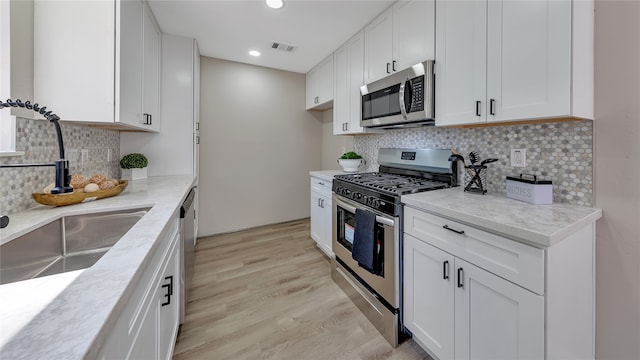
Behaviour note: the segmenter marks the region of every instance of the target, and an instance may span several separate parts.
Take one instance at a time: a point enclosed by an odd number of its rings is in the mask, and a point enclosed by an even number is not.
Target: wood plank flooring
[[[198,239],[195,256],[195,268],[190,300],[187,304],[185,322],[181,327],[174,353],[175,360],[220,359],[298,359],[302,360],[327,359],[431,359],[413,340],[406,341],[394,350],[331,279],[329,262],[309,236],[309,218],[233,233]]]

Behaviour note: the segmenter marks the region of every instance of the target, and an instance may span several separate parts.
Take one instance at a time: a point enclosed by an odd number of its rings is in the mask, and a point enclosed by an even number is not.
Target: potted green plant
[[[363,162],[362,156],[352,151],[351,151],[342,155],[338,160],[338,162],[342,167],[344,172],[357,172],[359,167]]]
[[[120,166],[122,170],[122,179],[129,180],[134,180],[147,178],[147,169],[148,161],[146,157],[142,154],[138,153],[132,153],[124,156],[120,161]]]

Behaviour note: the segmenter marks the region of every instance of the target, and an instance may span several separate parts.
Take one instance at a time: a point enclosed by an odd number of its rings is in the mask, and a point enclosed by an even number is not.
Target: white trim
[[[10,1],[0,1],[0,99],[5,100],[10,97],[10,88],[11,68],[10,64],[11,54],[11,49],[10,44],[11,40],[10,33]],[[5,157],[4,153],[11,153],[16,154],[15,150],[16,140],[16,134],[15,117],[11,115],[10,109],[0,110],[0,151]]]
[[[13,157],[24,156],[25,154],[25,152],[21,151],[0,151],[0,158],[5,157]]]

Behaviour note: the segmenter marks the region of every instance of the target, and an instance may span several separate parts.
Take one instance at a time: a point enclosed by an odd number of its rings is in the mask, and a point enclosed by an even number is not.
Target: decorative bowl
[[[338,163],[340,164],[343,169],[344,172],[357,172],[359,167],[362,163],[364,159],[338,159]]]
[[[77,191],[73,193],[65,194],[34,193],[32,195],[33,199],[40,204],[52,206],[62,206],[76,204],[114,196],[115,196],[122,192],[128,186],[128,181],[124,180],[120,180],[118,185],[110,189],[100,190],[94,192],[88,193]]]

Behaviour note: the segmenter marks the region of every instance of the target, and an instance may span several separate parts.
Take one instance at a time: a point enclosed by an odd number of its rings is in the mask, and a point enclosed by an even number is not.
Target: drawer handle
[[[318,184],[323,186],[326,185],[322,182],[318,182]]]
[[[166,298],[166,302],[162,302],[161,305],[162,306],[170,305],[171,303],[171,297],[173,294],[173,276],[168,276],[164,278],[166,279],[164,280],[169,280],[169,284],[166,284],[162,285],[162,288],[166,288],[167,292],[163,297]]]
[[[444,261],[443,264],[443,279],[447,280],[448,278],[449,280],[449,261]]]
[[[465,233],[464,231],[461,231],[453,229],[449,227],[447,226],[449,225],[444,225],[443,228],[461,235]]]
[[[458,278],[457,285],[458,288],[463,288],[463,278],[464,274],[463,272],[463,268],[458,268],[457,273]]]

